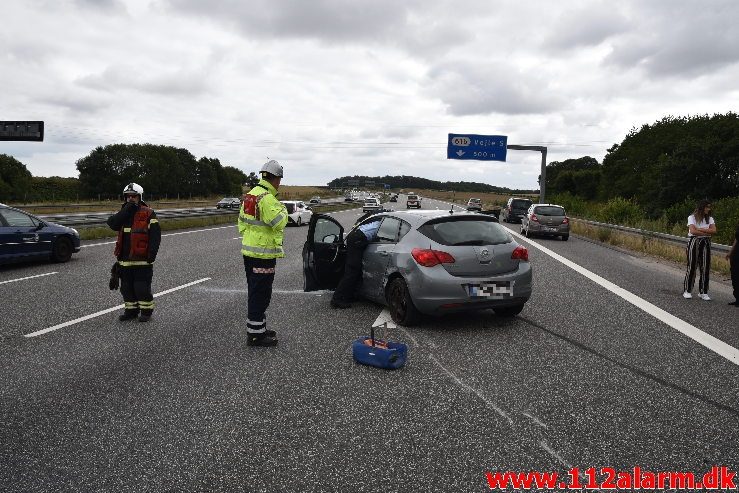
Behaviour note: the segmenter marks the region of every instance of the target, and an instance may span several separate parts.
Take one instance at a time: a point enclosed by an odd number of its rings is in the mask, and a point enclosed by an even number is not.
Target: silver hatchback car
[[[414,211],[388,211],[373,215],[364,221],[382,220],[376,241],[370,243],[363,255],[363,281],[358,295],[371,301],[387,305],[394,321],[407,326],[416,322],[422,314],[435,315],[492,308],[500,316],[514,316],[521,312],[532,292],[532,274],[527,249],[516,242],[494,217],[477,214],[437,210]],[[344,242],[344,229],[335,219],[318,213],[311,220],[303,252],[304,290],[335,289],[343,274],[346,249]]]
[[[561,206],[553,204],[533,204],[529,208],[521,220],[521,233],[529,238],[535,235],[548,236],[559,236],[565,241],[569,240],[570,226],[569,219],[566,214],[565,209]]]

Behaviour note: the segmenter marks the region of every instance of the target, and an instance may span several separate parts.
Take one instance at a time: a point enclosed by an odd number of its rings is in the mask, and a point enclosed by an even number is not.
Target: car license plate
[[[550,227],[546,227],[545,230],[548,232],[556,232],[557,230],[557,228]]]
[[[488,281],[490,282],[485,282],[470,284],[466,285],[470,297],[487,297],[491,298],[511,296],[513,295],[513,289],[514,281]]]

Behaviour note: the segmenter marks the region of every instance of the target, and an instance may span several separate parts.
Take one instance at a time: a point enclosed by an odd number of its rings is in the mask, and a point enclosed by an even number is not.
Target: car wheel
[[[410,326],[417,322],[420,317],[420,313],[416,308],[413,303],[405,281],[401,278],[396,278],[389,286],[387,295],[387,299],[391,316],[394,322],[404,326]]]
[[[569,234],[565,235],[561,235],[563,236],[561,237],[563,241],[567,241],[569,238]]]
[[[58,262],[65,262],[69,261],[71,257],[73,252],[73,248],[72,243],[70,239],[64,236],[59,236],[56,240],[53,247],[51,257],[53,261]]]
[[[299,215],[297,219],[296,225],[299,227],[302,225],[302,219]]]
[[[517,315],[525,308],[523,303],[519,305],[501,307],[497,308],[493,308],[493,310],[498,316],[507,317],[512,317]]]

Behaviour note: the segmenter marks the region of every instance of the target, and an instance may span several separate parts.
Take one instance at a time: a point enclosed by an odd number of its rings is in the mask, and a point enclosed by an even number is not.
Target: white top
[[[711,224],[715,224],[714,218],[710,216],[708,224],[705,220],[705,218],[698,224],[694,215],[690,215],[688,218],[688,228],[692,224],[697,228],[702,229],[709,228]],[[690,233],[687,233],[689,237],[697,236]]]

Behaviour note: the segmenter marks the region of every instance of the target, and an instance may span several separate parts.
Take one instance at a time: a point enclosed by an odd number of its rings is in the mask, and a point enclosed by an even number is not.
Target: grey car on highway
[[[569,239],[570,227],[569,220],[563,207],[555,204],[532,204],[521,220],[521,233],[529,238],[535,235],[544,236],[559,236],[565,241]]]
[[[416,211],[387,211],[372,216],[364,221],[382,220],[376,240],[370,243],[363,255],[363,280],[358,296],[387,306],[395,323],[410,325],[418,321],[421,314],[434,315],[488,309],[493,309],[498,315],[513,316],[520,313],[531,295],[532,273],[528,258],[528,250],[517,242],[492,216],[443,210],[420,210]],[[344,229],[337,220],[327,215],[315,214],[311,220],[303,252],[304,291],[335,288],[342,276],[346,252]]]

